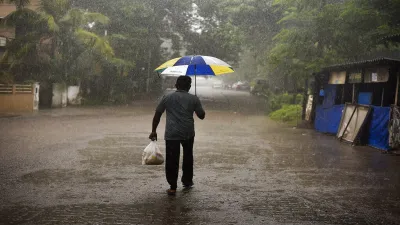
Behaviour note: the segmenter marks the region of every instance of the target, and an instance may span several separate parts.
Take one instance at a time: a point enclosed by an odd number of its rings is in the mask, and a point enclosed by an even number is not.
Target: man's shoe
[[[192,182],[190,183],[183,183],[183,187],[186,188],[190,188],[195,184]]]
[[[168,189],[167,192],[167,194],[171,196],[175,196],[176,194],[176,190],[172,189]]]

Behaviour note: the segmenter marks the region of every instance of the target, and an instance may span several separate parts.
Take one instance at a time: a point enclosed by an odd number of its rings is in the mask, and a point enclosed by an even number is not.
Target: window
[[[349,74],[349,78],[348,83],[353,83],[351,84],[358,83],[362,83],[362,72],[353,72]]]
[[[365,71],[364,82],[366,83],[370,83],[387,82],[389,79],[389,69],[387,68],[375,68],[371,69],[366,69]]]
[[[345,84],[346,80],[346,71],[341,71],[339,72],[331,72],[329,78],[329,82],[327,83],[332,84]]]

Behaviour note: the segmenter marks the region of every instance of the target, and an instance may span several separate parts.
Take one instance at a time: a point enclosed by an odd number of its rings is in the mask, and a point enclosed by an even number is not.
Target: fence
[[[0,84],[0,112],[30,112],[38,110],[39,96],[39,84],[27,85],[21,85],[17,84],[11,85]]]

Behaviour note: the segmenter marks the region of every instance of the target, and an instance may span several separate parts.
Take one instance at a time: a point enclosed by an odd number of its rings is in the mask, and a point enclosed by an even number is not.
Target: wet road
[[[42,111],[38,114],[12,118],[0,118],[0,224],[312,224],[400,224],[400,157],[384,154],[370,148],[355,148],[337,141],[333,137],[318,134],[310,130],[295,129],[276,124],[265,117],[260,108],[263,103],[243,92],[212,90],[208,88],[198,89],[208,114],[205,121],[196,120],[197,133],[195,145],[195,188],[186,192],[179,189],[176,197],[169,197],[164,193],[168,187],[164,177],[163,166],[140,166],[142,150],[149,143],[148,138],[155,101],[138,102],[128,107],[114,107],[72,108]],[[163,134],[163,120],[158,133]]]

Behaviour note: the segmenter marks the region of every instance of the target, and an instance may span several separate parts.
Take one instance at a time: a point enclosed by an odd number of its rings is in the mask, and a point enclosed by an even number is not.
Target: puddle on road
[[[168,196],[164,193],[147,193],[142,200],[126,204],[75,204],[59,205],[47,207],[33,207],[21,205],[17,205],[4,209],[0,209],[0,216],[1,222],[8,224],[41,224],[45,225],[66,224],[209,224],[216,221],[223,222],[227,215],[218,206],[219,202],[196,191],[188,191],[190,192],[181,193],[176,197],[172,197]],[[73,194],[58,196],[61,198],[76,198],[81,196]],[[217,215],[222,212],[222,216]]]
[[[94,140],[89,142],[87,147],[78,151],[83,157],[81,161],[82,164],[85,164],[91,167],[119,167],[123,166],[127,167],[137,165],[141,165],[141,160],[143,149],[148,145],[148,141],[144,138],[132,137],[113,137],[109,136],[102,139]]]
[[[145,167],[141,165],[141,160],[143,149],[147,146],[148,142],[145,138],[126,137],[116,136],[112,136],[90,141],[86,147],[76,151],[81,155],[80,160],[80,165],[73,169],[45,169],[25,174],[20,177],[20,182],[31,183],[37,185],[58,185],[67,183],[88,184],[111,183],[114,181],[125,182],[133,178],[130,176],[124,176],[124,170],[139,175],[143,175],[149,178],[157,178],[163,175],[164,167],[160,166]],[[119,173],[112,172],[118,170]]]
[[[64,169],[45,169],[26,174],[20,177],[22,182],[27,182],[40,185],[41,184],[57,184],[73,182],[85,182],[91,179],[99,179],[98,177],[99,175],[89,170],[84,170]]]

